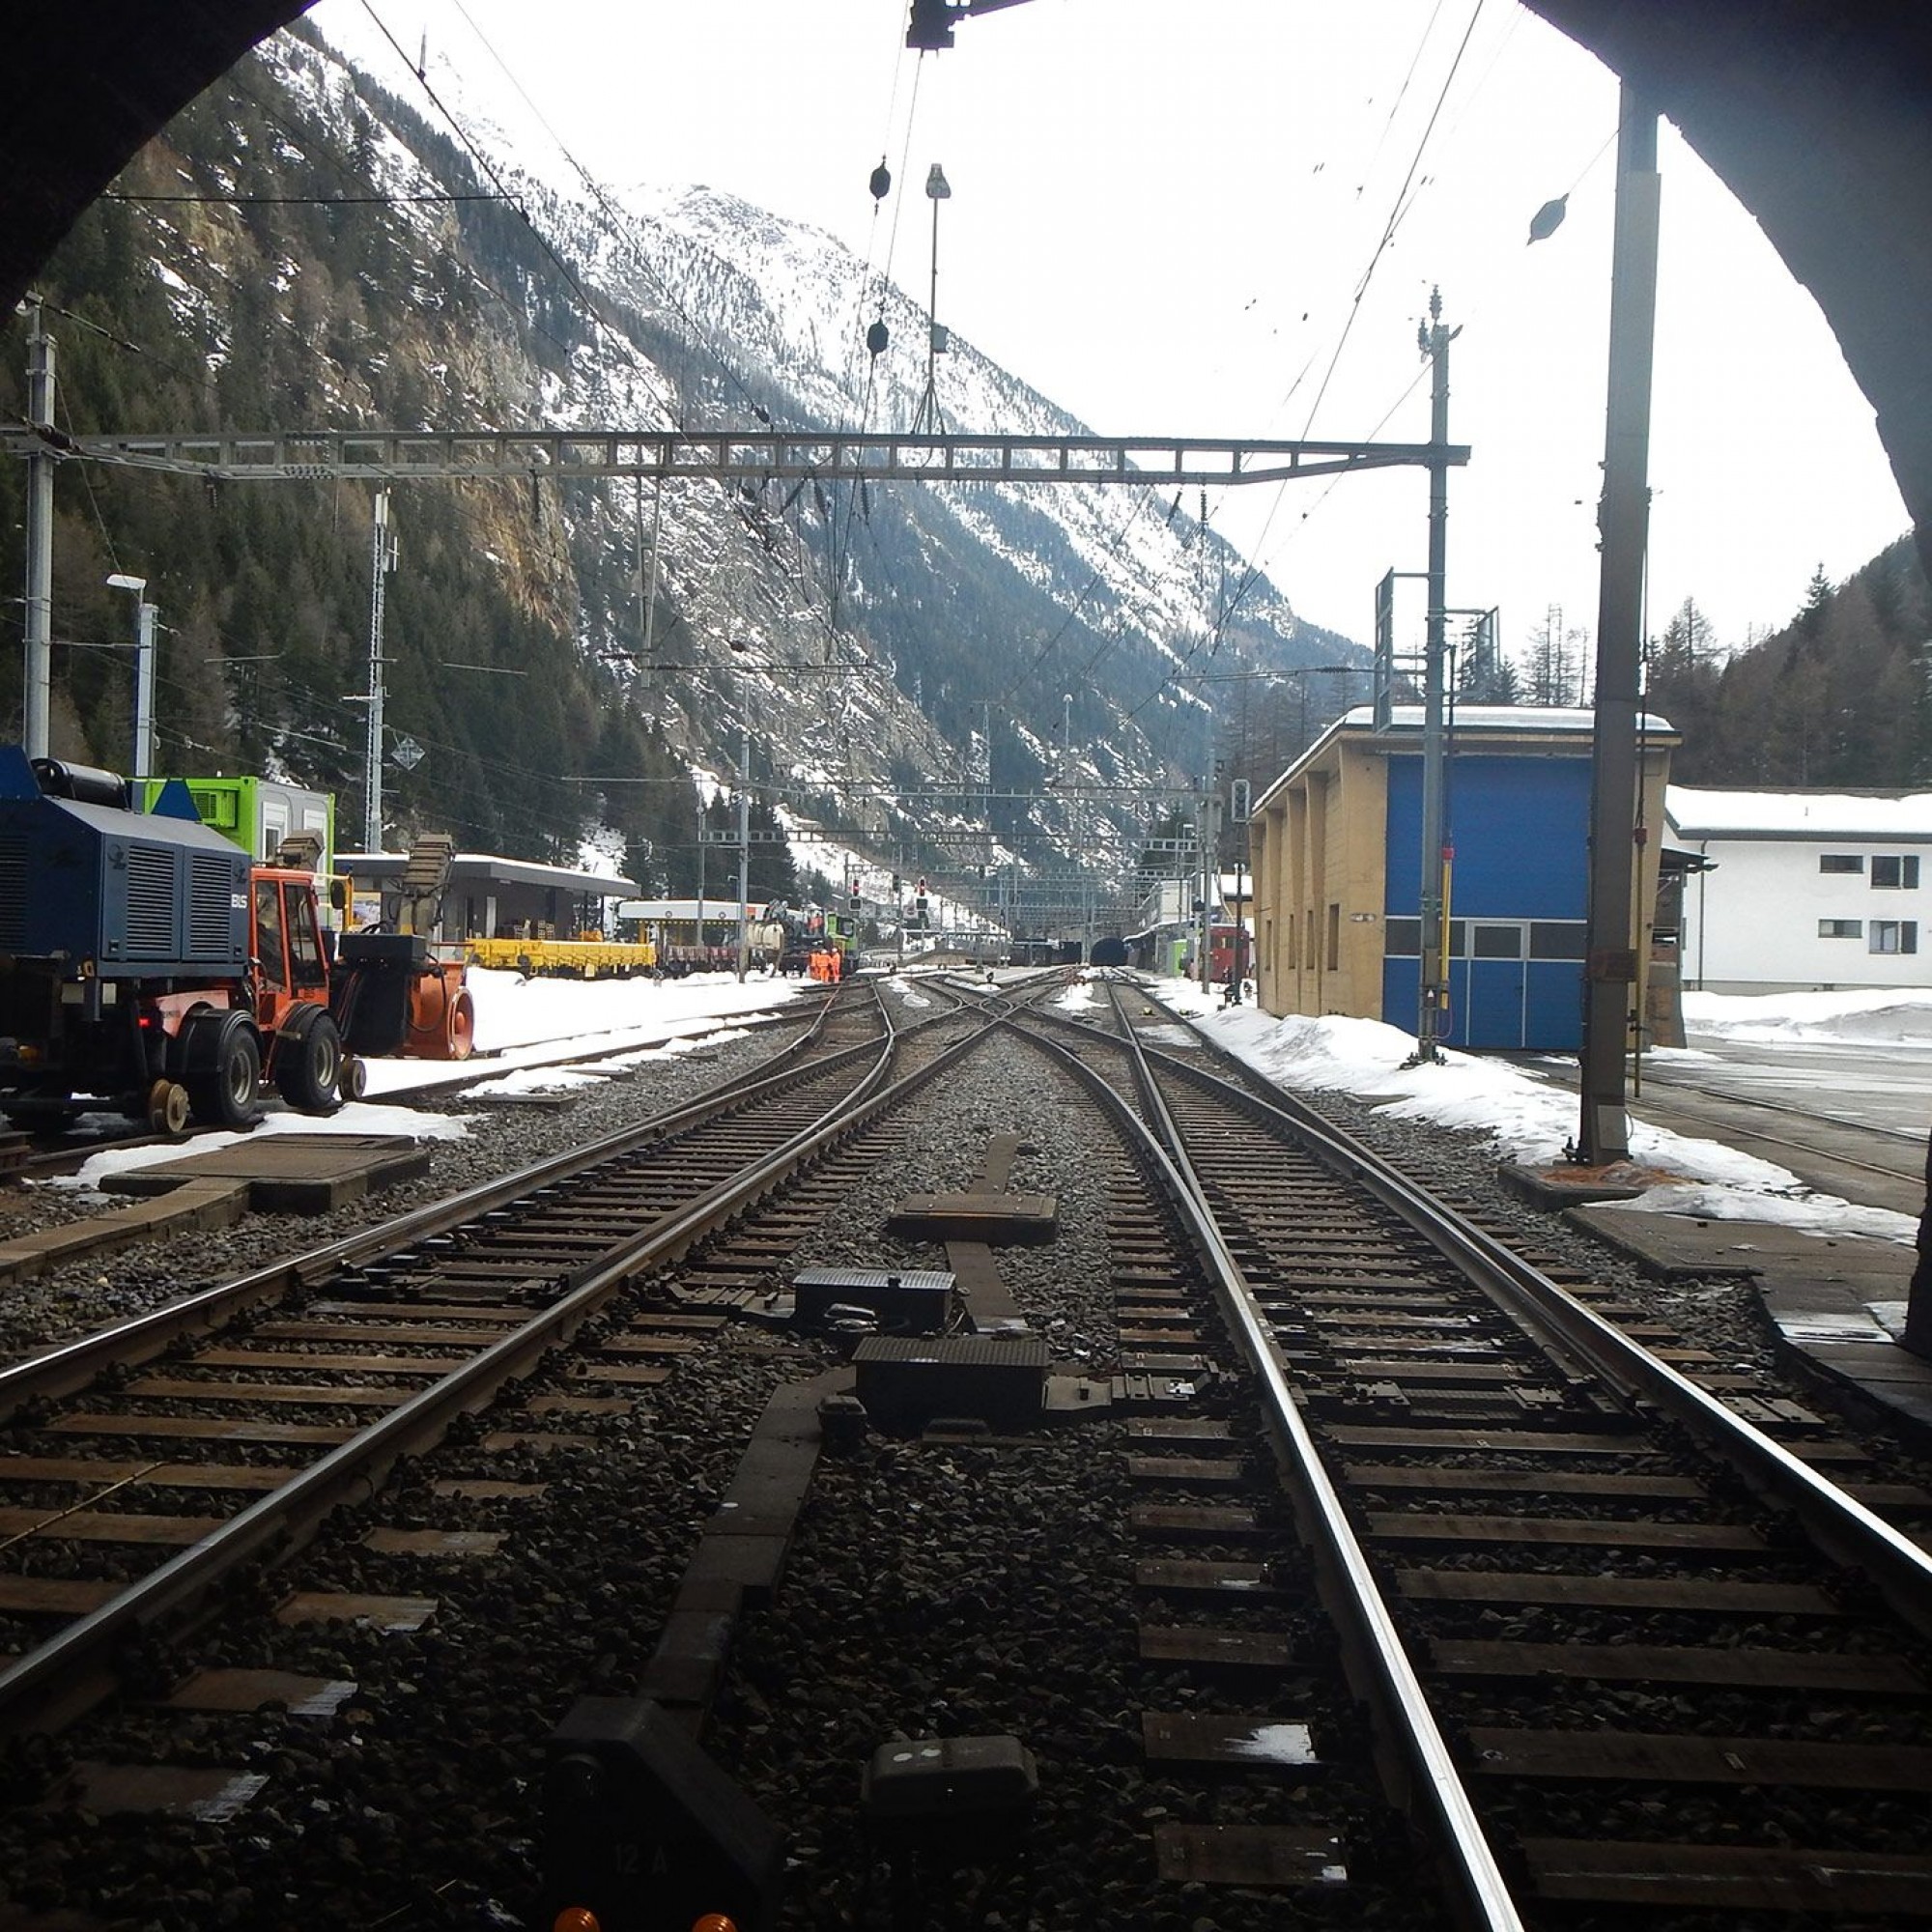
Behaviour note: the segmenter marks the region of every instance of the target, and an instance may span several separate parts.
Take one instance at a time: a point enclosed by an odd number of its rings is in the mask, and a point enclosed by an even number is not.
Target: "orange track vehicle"
[[[366,1051],[429,1051],[458,1058],[469,1047],[469,996],[441,969],[413,963],[335,961],[321,920],[314,873],[291,866],[251,866],[247,853],[201,822],[185,785],[166,784],[148,812],[132,810],[129,787],[117,776],[0,748],[0,1113],[16,1122],[99,1108],[144,1116],[156,1130],[178,1133],[189,1120],[239,1128],[258,1118],[265,1080],[293,1107],[320,1114],[361,1093],[361,1065],[344,1051],[351,1031]]]
[[[474,1041],[473,1001],[465,984],[467,961],[463,955],[440,959],[425,934],[437,925],[455,853],[454,842],[444,834],[421,836],[411,848],[401,882],[394,930],[355,930],[342,934],[332,1009],[345,1038],[355,1053],[449,1060],[467,1059]]]

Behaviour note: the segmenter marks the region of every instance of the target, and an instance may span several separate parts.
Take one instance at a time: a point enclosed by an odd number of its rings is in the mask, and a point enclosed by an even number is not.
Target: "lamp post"
[[[952,191],[939,163],[934,162],[929,170],[924,191],[932,204],[932,217],[928,324],[928,357],[925,388],[912,424],[913,434],[939,434],[942,426],[936,396],[936,355],[947,348],[947,332],[936,321],[937,253],[938,214],[940,201],[951,197]]]
[[[147,579],[116,573],[105,578],[106,586],[133,592],[137,599],[136,668],[133,744],[133,776],[138,781],[154,776],[155,747],[154,715],[155,678],[154,660],[157,607],[146,599]]]
[[[738,884],[739,915],[736,979],[742,984],[747,977],[749,943],[749,868],[750,830],[749,821],[751,733],[747,726],[741,738],[737,809],[737,834],[739,852]]]
[[[364,847],[370,853],[381,853],[383,847],[383,758],[384,696],[383,642],[385,577],[394,568],[397,553],[388,523],[389,493],[385,487],[375,494],[371,554],[371,590],[365,760],[365,800]]]

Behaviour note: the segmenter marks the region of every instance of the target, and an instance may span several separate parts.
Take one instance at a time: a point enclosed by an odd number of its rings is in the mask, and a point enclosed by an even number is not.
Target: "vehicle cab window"
[[[317,923],[317,908],[312,895],[298,891],[290,894],[288,927],[289,954],[294,985],[297,989],[311,990],[327,987],[327,972]]]
[[[254,889],[255,922],[255,951],[263,984],[276,988],[285,988],[288,983],[279,881],[257,879]]]

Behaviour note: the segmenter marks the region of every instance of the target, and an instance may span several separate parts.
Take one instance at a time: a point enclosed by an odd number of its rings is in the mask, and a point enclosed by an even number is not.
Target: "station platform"
[[[1645,1187],[1568,1183],[1556,1169],[1503,1171],[1517,1189],[1616,1250],[1658,1281],[1741,1280],[1754,1288],[1786,1361],[1803,1377],[1895,1430],[1917,1451],[1932,1453],[1932,1361],[1901,1346],[1916,1249],[1909,1244],[1847,1234],[1822,1235],[1780,1224],[1659,1210],[1654,1196],[1640,1209],[1615,1204],[1647,1192]],[[1819,1146],[1808,1160],[1783,1148],[1783,1162],[1810,1186],[1861,1206],[1918,1214],[1925,1190],[1875,1171],[1862,1176],[1838,1147]],[[1750,1115],[1741,1112],[1731,1132],[1706,1094],[1692,1117],[1675,1118],[1668,1098],[1649,1097],[1632,1116],[1761,1152]]]
[[[1897,1243],[1850,1236],[1823,1236],[1769,1223],[1722,1220],[1589,1205],[1566,1208],[1564,1217],[1601,1238],[1658,1279],[1741,1279],[1750,1283],[1777,1335],[1779,1351],[1813,1383],[1833,1390],[1891,1424],[1915,1448],[1932,1452],[1932,1362],[1899,1346],[1916,1250]]]

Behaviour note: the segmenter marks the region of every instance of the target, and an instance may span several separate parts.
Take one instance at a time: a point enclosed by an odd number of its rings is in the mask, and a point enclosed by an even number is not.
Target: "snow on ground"
[[[466,1126],[453,1117],[404,1107],[389,1107],[364,1102],[343,1107],[331,1116],[316,1117],[282,1108],[268,1112],[248,1135],[230,1132],[197,1136],[188,1147],[171,1141],[132,1148],[109,1148],[92,1156],[74,1175],[54,1178],[43,1184],[63,1189],[99,1190],[104,1176],[130,1171],[225,1148],[265,1133],[323,1133],[389,1134],[417,1139],[463,1139]]]
[[[475,1052],[509,1070],[555,1062],[557,1041],[572,1040],[585,1053],[657,1048],[671,1040],[702,1035],[715,1038],[718,1020],[766,1012],[789,1003],[810,986],[810,981],[754,976],[741,983],[730,974],[701,974],[676,980],[622,980],[583,981],[524,977],[512,972],[470,967],[466,980],[476,1009]],[[469,1062],[439,1062],[398,1058],[368,1061],[370,1096],[473,1079],[478,1069],[474,1056]]]
[[[1198,1029],[1278,1086],[1346,1092],[1403,1118],[1492,1134],[1501,1157],[1536,1167],[1558,1163],[1578,1127],[1577,1096],[1530,1068],[1445,1049],[1440,1065],[1406,1066],[1415,1048],[1415,1037],[1383,1023],[1337,1016],[1274,1018],[1248,1005],[1224,1009],[1219,990],[1163,980],[1160,994],[1190,1017]],[[1632,1118],[1632,1161],[1684,1178],[1681,1183],[1654,1186],[1629,1209],[1778,1223],[1823,1236],[1850,1234],[1911,1243],[1918,1224],[1905,1215],[1813,1192],[1788,1171],[1712,1141],[1677,1135]],[[1720,1039],[1932,1038],[1932,994],[1861,991],[1751,996],[1685,995],[1687,1025]]]
[[[530,1092],[588,1085],[599,1076],[559,1064],[559,1045],[573,1046],[607,1069],[618,1069],[743,1037],[743,1027],[720,1028],[719,1022],[773,1010],[797,998],[810,982],[757,976],[741,983],[730,974],[695,975],[680,980],[573,980],[525,978],[513,972],[471,968],[466,980],[476,1006],[475,1055],[466,1063],[389,1059],[368,1061],[368,1097],[327,1116],[304,1115],[272,1102],[253,1132],[392,1134],[418,1139],[461,1139],[467,1131],[461,1119],[425,1108],[381,1105],[381,1094],[472,1080],[486,1067],[502,1066],[505,1074],[474,1091]],[[104,1176],[180,1158],[184,1151],[177,1143],[101,1151],[74,1174],[48,1184],[98,1190]],[[244,1137],[234,1133],[196,1137],[193,1151],[216,1151]]]
[[[475,1047],[481,1054],[561,1038],[637,1033],[660,1036],[722,1017],[767,1011],[786,1004],[810,987],[808,980],[753,975],[740,982],[730,974],[697,974],[682,980],[606,980],[583,981],[561,979],[526,978],[514,972],[470,967],[466,980],[476,1009]]]
[[[1844,1039],[1865,1044],[1877,1040],[1932,1041],[1932,990],[1870,989],[1740,996],[1686,991],[1682,1001],[1688,1030],[1744,1041]]]
[[[1379,1022],[1332,1016],[1273,1018],[1249,1005],[1226,1009],[1217,990],[1163,979],[1158,991],[1201,1031],[1283,1089],[1339,1090],[1389,1110],[1392,1116],[1491,1134],[1501,1157],[1538,1166],[1557,1163],[1577,1127],[1577,1097],[1533,1069],[1446,1049],[1440,1065],[1406,1066],[1415,1037]],[[556,1064],[560,1041],[602,1056],[600,1065],[622,1066],[737,1036],[717,1023],[777,1009],[809,989],[806,981],[710,974],[678,980],[569,981],[472,968],[468,980],[477,1008],[477,1050],[505,1070],[500,1092],[575,1086],[596,1077]],[[1653,1189],[1631,1208],[1721,1219],[1774,1221],[1822,1235],[1856,1234],[1910,1243],[1917,1226],[1909,1217],[1814,1193],[1788,1171],[1711,1141],[1678,1136],[1633,1119],[1632,1159],[1684,1179]],[[1687,1024],[1708,1038],[1932,1040],[1932,992],[1863,991],[1750,996],[1685,995]],[[255,1131],[400,1133],[424,1138],[461,1137],[464,1124],[453,1117],[416,1108],[384,1107],[372,1097],[321,1119],[276,1108]],[[474,1076],[475,1059],[468,1063],[371,1062],[371,1095]],[[165,1146],[99,1153],[67,1185],[97,1187],[103,1173],[178,1157],[179,1148]],[[1099,988],[1085,980],[1068,984],[1055,1002],[1078,1014],[1099,1004]],[[908,979],[896,975],[886,983],[905,1007],[928,1004]],[[219,1147],[237,1136],[197,1140],[197,1148]],[[980,991],[977,978],[956,982]],[[1698,1047],[1688,1054],[1721,1059]]]

